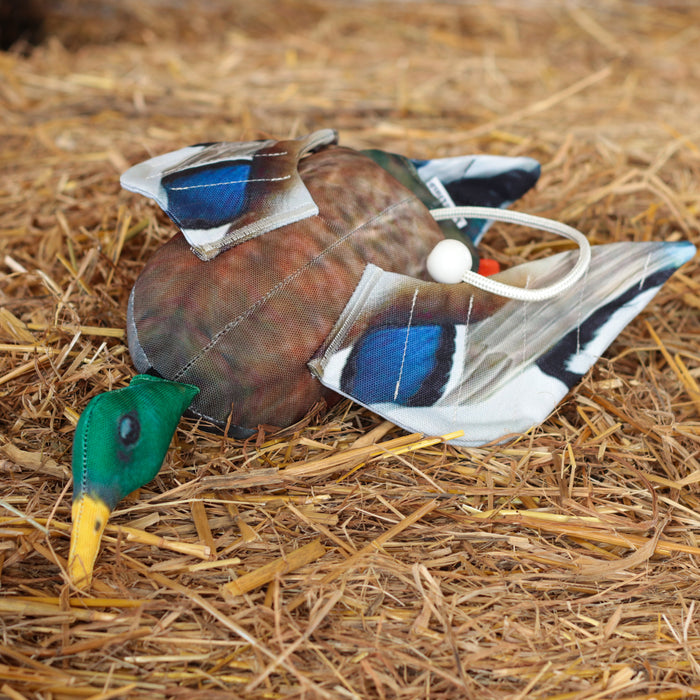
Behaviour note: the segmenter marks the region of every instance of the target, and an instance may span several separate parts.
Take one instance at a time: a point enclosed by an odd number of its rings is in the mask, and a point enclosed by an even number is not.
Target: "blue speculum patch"
[[[454,348],[454,335],[452,327],[436,326],[392,327],[379,329],[369,334],[358,342],[349,358],[342,382],[355,398],[365,404],[392,402],[402,405],[428,405],[438,398],[447,379]]]
[[[249,161],[223,161],[189,169],[164,176],[161,183],[167,195],[167,212],[183,229],[207,229],[219,227],[234,220],[244,208],[251,166]]]

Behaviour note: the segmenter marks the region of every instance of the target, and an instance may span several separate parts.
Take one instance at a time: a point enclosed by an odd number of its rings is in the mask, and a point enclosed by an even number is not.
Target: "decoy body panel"
[[[321,398],[332,402],[334,395],[312,376],[306,364],[328,335],[349,300],[368,262],[416,277],[425,277],[425,260],[435,244],[443,237],[437,224],[417,198],[369,158],[352,150],[332,147],[299,162],[300,174],[320,213],[239,243],[206,262],[193,255],[183,234],[176,235],[152,257],[134,287],[129,306],[129,338],[138,370],[197,385],[202,390],[189,410],[223,427],[231,417],[231,425],[250,430],[261,424],[287,425],[302,417]]]

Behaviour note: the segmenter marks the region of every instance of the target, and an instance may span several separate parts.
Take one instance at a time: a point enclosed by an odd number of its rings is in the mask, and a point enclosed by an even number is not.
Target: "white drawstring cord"
[[[503,209],[484,207],[457,206],[430,210],[435,221],[460,218],[493,220],[522,225],[556,234],[575,242],[579,248],[579,256],[573,268],[557,282],[547,287],[531,289],[527,289],[504,284],[466,269],[462,275],[461,280],[490,293],[500,296],[523,301],[540,301],[554,297],[568,290],[584,275],[590,263],[590,245],[586,237],[576,229],[560,222],[519,212]]]

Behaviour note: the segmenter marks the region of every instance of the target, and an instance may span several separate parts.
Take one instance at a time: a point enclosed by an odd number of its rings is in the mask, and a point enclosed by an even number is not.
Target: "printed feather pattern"
[[[439,435],[462,429],[466,435],[455,442],[467,445],[483,444],[540,423],[626,326],[645,306],[671,274],[694,254],[694,247],[687,243],[655,243],[620,243],[593,247],[591,265],[586,277],[561,296],[541,302],[512,301],[463,284],[447,285],[420,281],[369,266],[356,291],[323,348],[309,364],[322,383],[410,430]],[[511,285],[542,287],[561,277],[573,264],[575,253],[564,253],[518,266],[494,277]]]

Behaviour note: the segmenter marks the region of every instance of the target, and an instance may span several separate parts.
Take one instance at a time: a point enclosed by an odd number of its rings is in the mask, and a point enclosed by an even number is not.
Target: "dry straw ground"
[[[183,420],[160,477],[119,507],[99,560],[94,588],[85,596],[68,586],[64,573],[70,510],[70,448],[76,418],[92,395],[124,384],[133,372],[123,334],[127,292],[146,259],[174,229],[146,200],[119,191],[118,174],[135,161],[193,142],[294,135],[333,125],[348,146],[379,146],[419,157],[480,152],[532,156],[544,163],[541,183],[518,208],[574,224],[596,241],[688,239],[700,244],[700,10],[696,3],[387,3],[361,2],[103,3],[65,2],[48,14],[44,43],[0,54],[0,511],[0,696],[10,698],[557,698],[678,698],[700,693],[700,389],[700,280],[697,259],[677,274],[543,426],[502,446],[462,451],[438,443],[395,450],[406,435],[347,402],[281,434],[266,432],[248,444],[214,437]],[[550,253],[554,245],[496,226],[486,245],[505,264]]]

